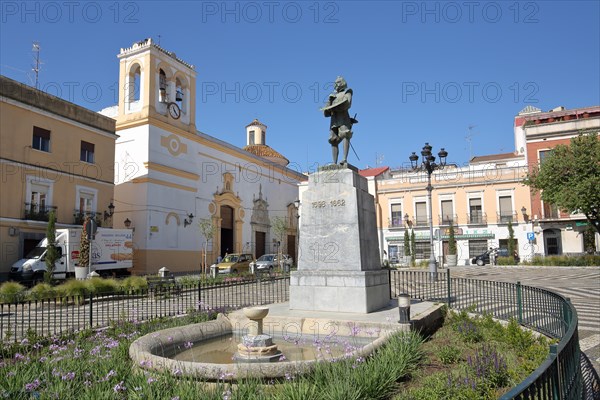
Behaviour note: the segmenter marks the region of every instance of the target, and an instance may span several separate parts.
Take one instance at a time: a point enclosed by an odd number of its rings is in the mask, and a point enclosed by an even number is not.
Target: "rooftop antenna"
[[[158,38],[158,46],[160,46],[161,42],[161,36],[159,33]]]
[[[471,160],[472,156],[472,137],[478,134],[480,132],[475,132],[471,131],[478,125],[470,125],[468,126],[469,134],[465,136],[465,139],[468,143],[469,157],[469,161]]]
[[[41,48],[39,42],[33,42],[33,46],[32,50],[34,53],[35,64],[32,69],[35,74],[35,88],[39,90],[39,75],[41,62],[40,59],[40,52]]]
[[[377,166],[382,164],[385,157],[383,154],[379,155],[376,152],[375,154],[375,165]]]

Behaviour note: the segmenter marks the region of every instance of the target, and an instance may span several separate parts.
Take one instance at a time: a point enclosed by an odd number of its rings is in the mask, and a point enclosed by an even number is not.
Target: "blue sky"
[[[216,1],[33,2],[5,1],[1,3],[0,52],[0,73],[22,82],[33,84],[31,68],[33,62],[32,41],[41,43],[40,88],[96,111],[115,103],[119,49],[147,37],[160,38],[161,46],[197,67],[197,129],[241,147],[245,145],[245,125],[257,117],[268,126],[267,143],[305,170],[314,163],[324,164],[331,161],[327,120],[319,110],[337,75],[344,75],[355,94],[351,112],[359,115],[352,142],[361,160],[352,154],[349,161],[361,168],[380,164],[394,167],[406,164],[411,151],[419,151],[426,140],[432,144],[436,153],[443,146],[449,153],[449,161],[464,164],[470,156],[514,151],[513,117],[528,104],[546,110],[560,105],[571,108],[600,105],[600,6],[598,1],[427,1],[288,1],[226,2]]]

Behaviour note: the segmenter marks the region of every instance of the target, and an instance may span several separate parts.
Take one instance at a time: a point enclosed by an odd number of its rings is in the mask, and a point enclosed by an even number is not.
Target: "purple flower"
[[[141,360],[143,361],[139,361],[141,362],[139,363],[141,367],[146,367],[148,368],[152,366],[152,362],[149,360]]]
[[[28,391],[32,391],[38,388],[41,384],[41,383],[39,379],[35,379],[34,381],[25,385],[25,390]]]
[[[147,382],[149,384],[154,383],[152,382],[156,382],[156,379],[152,377],[148,377]]]
[[[114,392],[118,393],[126,391],[127,389],[124,384],[124,381],[120,381],[117,385],[115,385],[113,389],[114,391]]]
[[[279,358],[279,361],[285,361],[286,359],[285,355],[282,354]]]
[[[188,343],[187,341],[184,345],[184,347],[187,349],[191,349],[193,347],[193,343],[188,341]]]
[[[62,380],[73,380],[75,376],[75,372],[70,372],[65,375],[62,376]]]

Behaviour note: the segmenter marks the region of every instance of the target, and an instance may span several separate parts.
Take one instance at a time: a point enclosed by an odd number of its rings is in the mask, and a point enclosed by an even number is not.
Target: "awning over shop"
[[[455,239],[458,240],[485,239],[494,239],[496,234],[490,233],[483,233],[481,234],[469,234],[455,235]],[[401,236],[390,236],[385,238],[387,242],[403,242],[405,237]],[[429,241],[429,236],[426,237],[422,236],[415,237],[415,241],[419,242],[422,241]],[[449,240],[449,235],[442,235],[440,240]],[[439,240],[435,235],[433,240]]]

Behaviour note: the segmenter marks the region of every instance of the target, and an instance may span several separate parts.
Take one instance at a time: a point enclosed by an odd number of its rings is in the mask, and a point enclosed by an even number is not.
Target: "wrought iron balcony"
[[[448,226],[451,224],[456,225],[458,222],[458,216],[456,215],[438,215],[439,226]]]
[[[393,218],[389,220],[388,221],[388,228],[404,228],[405,226],[405,221],[401,218]]]
[[[417,216],[414,221],[414,226],[417,227],[428,227],[429,225],[429,219],[426,217]]]
[[[103,222],[102,217],[102,213],[98,212],[81,211],[76,209],[74,211],[73,217],[74,215],[74,220],[73,224],[76,225],[83,225],[85,218],[89,216],[90,218],[95,220],[97,226],[101,226],[102,222]]]
[[[468,213],[467,216],[467,220],[469,225],[487,225],[487,217],[485,213],[480,212],[476,212],[474,213]]]
[[[513,223],[517,223],[517,213],[515,212],[504,212],[502,213],[498,212],[497,215],[497,222],[500,224],[508,224],[509,222]]]
[[[39,205],[35,203],[25,203],[24,219],[28,220],[45,221],[49,221],[49,214],[52,209],[56,215],[57,206]]]

